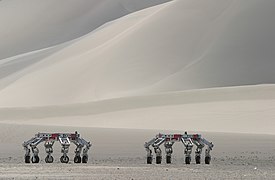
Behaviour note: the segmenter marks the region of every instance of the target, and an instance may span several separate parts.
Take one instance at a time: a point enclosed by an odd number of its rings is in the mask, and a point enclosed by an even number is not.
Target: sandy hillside
[[[0,108],[0,122],[14,124],[22,124],[53,125],[83,127],[117,128],[144,129],[182,129],[200,131],[248,133],[257,134],[274,134],[275,130],[274,117],[275,119],[275,87],[271,85],[264,86],[251,86],[224,88],[197,90],[173,93],[167,93],[154,95],[112,99],[103,101],[64,105],[59,105],[39,107],[26,107]]]
[[[77,1],[71,0],[58,0],[60,1],[49,0],[45,1],[41,0],[20,0],[4,1],[6,0],[0,2],[0,20],[2,23],[0,31],[0,59],[1,59],[36,50],[52,46],[78,38],[94,30],[107,22],[111,21],[120,17],[139,10],[165,2],[168,0],[87,0],[81,0]]]
[[[95,30],[70,42],[66,42],[55,47],[37,52],[29,52],[29,54],[9,59],[0,65],[0,69],[10,69],[0,79],[0,106],[38,106],[84,102],[125,96],[150,94],[158,92],[177,91],[189,89],[218,87],[227,86],[265,84],[274,83],[274,37],[274,1],[264,0],[239,1],[235,0],[175,0],[148,9],[144,9],[107,23]],[[111,14],[113,13],[105,10],[104,13]],[[64,31],[69,28],[59,27]],[[140,1],[141,4],[148,1]],[[6,4],[4,0],[1,4]]]

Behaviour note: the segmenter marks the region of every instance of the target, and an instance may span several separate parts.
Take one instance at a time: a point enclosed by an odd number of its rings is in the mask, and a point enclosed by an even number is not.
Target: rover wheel
[[[48,163],[53,163],[54,159],[53,156],[49,155],[47,155],[45,159],[45,162]]]
[[[81,157],[79,156],[75,156],[74,159],[74,163],[81,163]]]
[[[32,163],[39,163],[39,159],[40,161],[39,156],[33,156],[31,159]]]
[[[148,157],[147,158],[147,164],[152,164],[152,157],[150,156]]]
[[[166,162],[167,164],[171,164],[171,156],[166,156]]]
[[[60,159],[61,163],[68,163],[69,161],[69,157],[65,155],[63,155],[63,157],[62,155]]]
[[[84,155],[82,158],[82,163],[87,163],[88,161],[88,156]]]
[[[206,157],[205,158],[205,164],[210,164],[211,159],[212,158],[208,156]]]
[[[200,156],[196,156],[195,158],[196,162],[196,164],[200,164],[201,162],[201,157]]]
[[[31,158],[28,154],[26,157],[25,155],[25,163],[30,163]]]
[[[191,157],[187,157],[189,156],[185,157],[185,162],[186,164],[190,164],[191,160]]]
[[[160,156],[156,156],[156,164],[161,164],[162,157]]]

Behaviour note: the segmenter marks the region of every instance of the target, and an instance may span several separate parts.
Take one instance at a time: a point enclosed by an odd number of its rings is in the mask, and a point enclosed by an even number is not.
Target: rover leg
[[[195,140],[194,143],[197,147],[195,151],[195,156],[196,164],[200,164],[201,162],[201,156],[202,150],[204,146],[203,142],[202,142],[199,140]]]
[[[61,154],[62,152],[63,154],[60,159],[61,163],[68,163],[69,161],[69,157],[67,155],[69,148],[68,146],[62,146],[61,150]]]
[[[195,151],[195,156],[196,164],[200,164],[201,162],[201,158],[202,148],[197,147]]]
[[[146,141],[144,146],[147,152],[147,164],[152,164],[153,154],[152,155],[152,150],[149,148],[155,140],[156,139],[152,139],[148,144]]]
[[[26,152],[25,155],[24,159],[25,157],[25,163],[30,163],[31,156],[30,155],[30,149],[28,147],[24,147]]]
[[[75,141],[72,142],[77,146],[75,150],[75,155],[74,162],[77,163],[81,163],[82,160],[82,163],[87,163],[88,161],[88,151],[91,146],[90,142],[88,142],[81,138],[80,138]],[[81,153],[83,149],[82,159],[81,157]]]
[[[188,139],[182,139],[182,141],[185,147],[184,153],[185,155],[185,162],[186,164],[190,164],[191,162],[191,156],[193,145],[193,143],[191,139],[190,138]]]
[[[147,164],[152,164],[153,156],[152,149],[151,151],[150,146],[154,143],[156,139],[154,138],[152,139],[148,142],[145,142],[144,146],[147,153]]]
[[[211,159],[210,150],[208,147],[205,151],[205,164],[210,164]]]
[[[53,163],[54,159],[52,155],[51,155],[53,152],[53,147],[54,141],[46,141],[44,145],[45,146],[45,150],[47,154],[46,159],[45,157],[45,162],[48,163]]]
[[[86,146],[83,150],[82,163],[87,163],[88,161],[88,152],[89,148],[87,147]]]
[[[80,157],[83,146],[81,145],[77,145],[76,150],[75,148],[75,152],[74,163],[81,163],[81,155]]]
[[[30,147],[32,148],[32,151],[33,155],[31,159],[32,163],[39,163],[40,159],[38,155],[39,153],[39,149],[35,146]]]
[[[197,146],[195,153],[196,164],[200,164],[201,163],[201,159],[202,147],[201,146]]]
[[[63,154],[60,159],[61,163],[68,163],[69,161],[69,157],[67,155],[69,150],[70,142],[68,138],[66,137],[60,137],[59,140],[61,144],[62,148],[61,146],[61,153],[63,153]]]
[[[153,154],[152,155],[152,150],[148,148],[147,150],[146,148],[147,152],[147,164],[152,164]]]
[[[25,155],[25,163],[30,163],[30,162],[34,163],[38,163],[39,162],[39,158],[38,155],[39,151],[37,147],[38,144],[43,141],[43,138],[39,138],[35,137],[31,139],[26,142],[25,142],[22,144],[26,152]],[[31,152],[32,151],[33,156],[31,159]]]
[[[172,145],[173,147],[173,142],[167,141],[169,142],[167,142],[164,144],[166,153],[166,163],[169,164],[171,163],[171,157],[173,152]]]
[[[157,146],[158,147],[154,147],[154,148],[156,155],[156,164],[161,164],[162,158],[162,153],[161,149]]]
[[[210,152],[214,146],[212,142],[207,141],[207,140],[202,138],[201,140],[203,144],[204,143],[206,146],[207,144],[207,149],[205,151],[205,164],[210,164],[211,158]]]
[[[159,147],[160,145],[164,143],[166,138],[164,137],[156,137],[156,138],[152,146],[154,147],[154,150],[156,154],[156,164],[161,164],[162,158],[162,152],[160,148]]]

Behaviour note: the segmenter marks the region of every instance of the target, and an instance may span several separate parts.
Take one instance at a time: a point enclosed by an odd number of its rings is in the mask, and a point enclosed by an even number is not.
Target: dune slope
[[[10,67],[14,72],[8,76],[9,72],[0,75],[0,106],[4,107],[21,106],[38,106],[76,103],[127,96],[151,94],[159,92],[177,91],[189,89],[206,88],[226,86],[249,85],[274,83],[275,72],[274,50],[275,46],[274,35],[274,12],[275,2],[271,0],[253,0],[249,1],[223,0],[176,0],[139,11],[107,23],[86,35],[69,42],[58,45],[49,52],[35,52],[38,57],[30,66],[19,65],[26,68],[18,70],[11,65]],[[136,10],[149,4],[142,1],[133,3],[122,1],[118,4],[126,9]],[[13,61],[16,67],[18,61],[23,62],[20,56]],[[5,59],[6,63],[1,63],[0,68],[11,62]],[[64,31],[69,32],[67,27],[59,27]],[[5,8],[7,2],[3,1],[1,7]],[[98,7],[95,7],[95,11],[104,11]],[[95,28],[83,28],[88,32]],[[3,52],[9,46],[5,44],[5,48],[0,48]],[[28,58],[33,58],[34,54],[30,53]],[[37,46],[34,42],[29,41],[30,44]],[[156,4],[165,1],[155,1]],[[116,12],[111,12],[113,18]],[[103,3],[111,3],[107,0]],[[64,13],[61,17],[67,17]],[[44,42],[40,39],[36,42]],[[88,1],[92,3],[99,1]],[[118,7],[117,11],[122,12]],[[26,64],[31,61],[26,60]],[[101,6],[105,8],[110,6]],[[61,18],[60,21],[66,21]]]
[[[1,23],[0,36],[0,59],[1,59],[51,46],[59,44],[82,36],[92,31],[105,23],[125,15],[141,9],[159,4],[169,0],[88,0],[81,0],[77,1],[73,0],[58,0],[60,1],[49,0],[45,1],[41,0],[14,0],[12,1],[0,1],[0,19]]]

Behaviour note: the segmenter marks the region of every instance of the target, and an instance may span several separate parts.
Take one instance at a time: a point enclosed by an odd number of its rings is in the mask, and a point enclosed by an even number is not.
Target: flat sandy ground
[[[271,135],[230,134],[228,133],[213,133],[201,132],[205,138],[214,142],[215,146],[212,152],[212,161],[210,165],[201,164],[197,165],[192,161],[191,165],[184,164],[183,147],[180,143],[174,145],[174,151],[172,164],[168,165],[164,162],[160,165],[156,165],[155,162],[151,165],[145,164],[146,153],[143,147],[143,143],[153,138],[156,133],[165,131],[151,130],[109,129],[97,128],[77,128],[83,138],[91,141],[93,145],[89,153],[90,157],[88,164],[75,164],[72,162],[74,146],[70,148],[70,161],[67,165],[59,163],[60,152],[60,148],[57,142],[54,147],[55,150],[53,154],[55,161],[53,164],[46,164],[44,161],[45,154],[43,145],[39,145],[41,162],[38,164],[24,164],[24,152],[21,146],[22,142],[31,138],[36,132],[48,131],[55,132],[59,131],[74,132],[75,128],[67,127],[46,126],[16,125],[1,124],[0,141],[1,141],[0,152],[0,179],[274,179],[275,175],[275,136]]]

